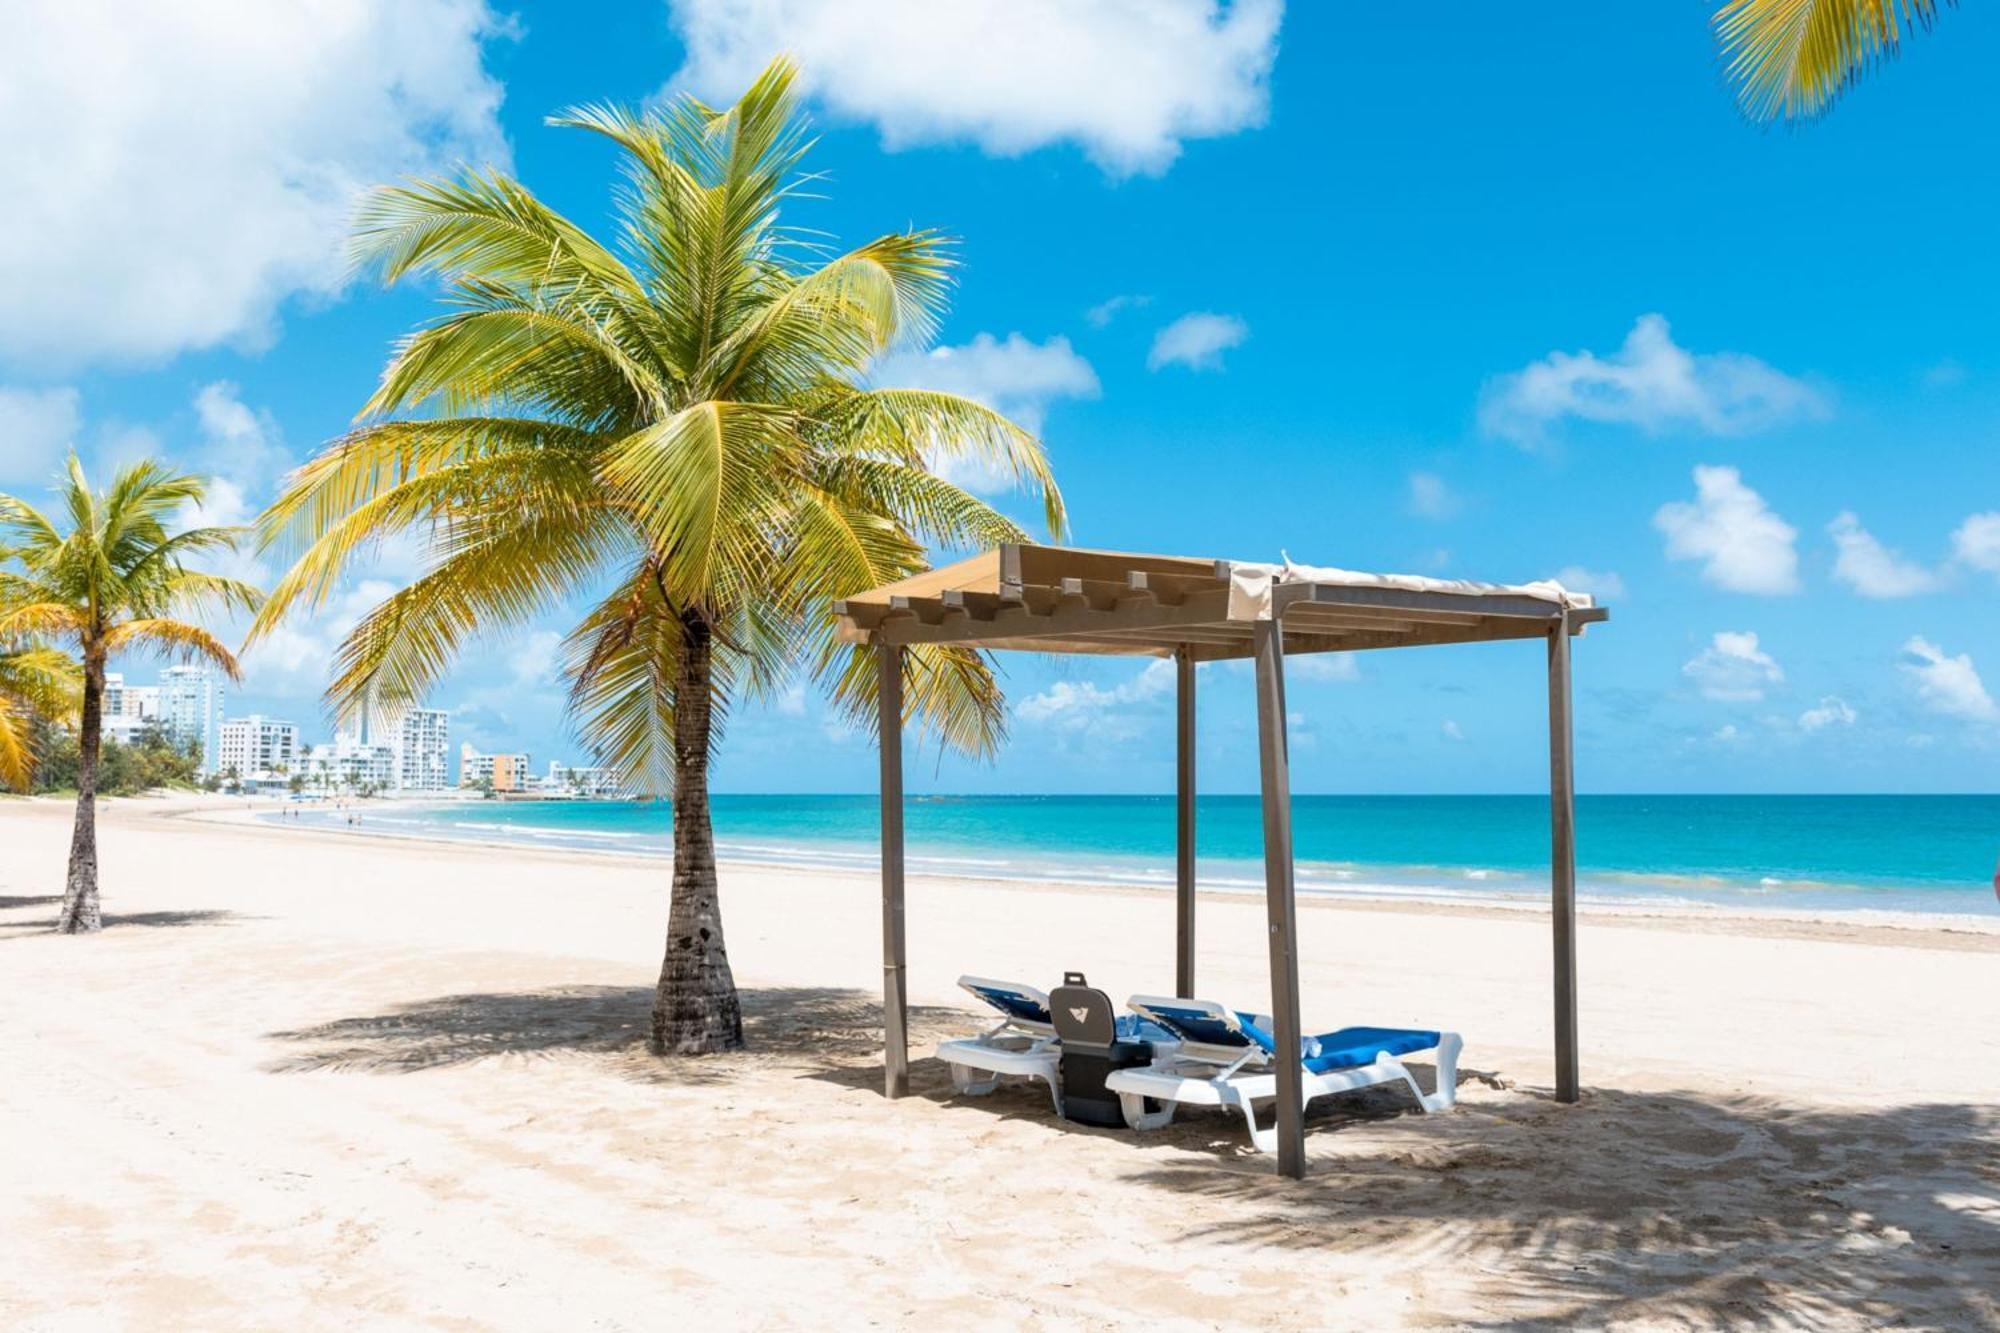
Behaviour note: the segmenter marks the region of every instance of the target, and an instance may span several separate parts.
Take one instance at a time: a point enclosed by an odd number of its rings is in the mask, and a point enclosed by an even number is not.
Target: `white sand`
[[[954,1100],[941,1065],[919,1058],[908,1101],[879,1096],[878,888],[866,875],[726,868],[725,918],[755,1050],[742,1056],[662,1063],[641,1044],[664,921],[664,867],[641,859],[398,842],[167,818],[160,803],[116,803],[101,825],[109,930],[92,940],[47,935],[62,877],[69,812],[49,802],[0,804],[0,1328],[845,1326],[1618,1326],[2000,1327],[2000,934],[1590,917],[1581,931],[1586,1102],[1570,1109],[1549,1101],[1547,921],[1519,913],[1310,906],[1300,913],[1307,1021],[1452,1026],[1465,1034],[1468,1081],[1457,1112],[1424,1118],[1390,1090],[1320,1104],[1309,1124],[1310,1179],[1282,1183],[1220,1115],[1197,1114],[1148,1137],[1062,1125],[1033,1090]],[[952,981],[963,970],[1042,982],[1077,967],[1114,994],[1171,988],[1171,902],[1156,894],[919,879],[909,909],[916,1051],[976,1027]],[[1201,904],[1201,990],[1250,1005],[1264,996],[1263,926],[1257,902],[1220,895]]]

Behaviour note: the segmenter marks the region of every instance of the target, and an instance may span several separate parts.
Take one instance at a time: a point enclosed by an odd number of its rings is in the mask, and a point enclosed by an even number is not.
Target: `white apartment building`
[[[529,755],[525,753],[505,754],[483,754],[467,742],[461,746],[460,787],[475,787],[488,782],[494,792],[517,792],[529,789]]]
[[[364,741],[354,733],[342,732],[330,743],[311,747],[305,759],[306,784],[311,789],[323,791],[387,791],[393,788],[397,775],[396,749],[390,745]]]
[[[163,669],[159,688],[159,718],[168,734],[179,744],[196,743],[199,747],[200,760],[198,771],[205,776],[222,771],[218,762],[223,702],[223,682],[211,667],[196,665],[179,665]]]
[[[445,791],[455,786],[448,743],[449,715],[447,711],[413,708],[403,712],[395,727],[396,787],[405,791]]]
[[[551,761],[542,785],[543,791],[563,791],[590,798],[616,798],[626,794],[626,787],[621,775],[612,768],[567,765],[557,761]]]
[[[252,715],[247,717],[224,720],[219,730],[216,772],[222,774],[234,773],[242,781],[265,781],[301,771],[297,727],[291,722]]]
[[[102,707],[101,734],[122,744],[131,744],[148,724],[158,720],[160,715],[161,693],[159,686],[128,685],[122,673],[106,673]]]

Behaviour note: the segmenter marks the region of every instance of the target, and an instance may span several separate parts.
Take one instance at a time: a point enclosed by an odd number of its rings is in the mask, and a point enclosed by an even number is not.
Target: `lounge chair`
[[[1179,1037],[1180,1046],[1145,1068],[1116,1071],[1106,1079],[1106,1089],[1118,1093],[1127,1125],[1140,1131],[1167,1125],[1178,1103],[1234,1108],[1242,1113],[1253,1145],[1262,1152],[1275,1152],[1277,1127],[1259,1128],[1255,1103],[1276,1100],[1274,1023],[1267,1017],[1239,1013],[1208,1001],[1134,995],[1128,1007]],[[1303,1039],[1303,1100],[1400,1081],[1406,1084],[1426,1114],[1447,1109],[1455,1103],[1456,1066],[1463,1039],[1451,1032],[1364,1027],[1351,1027]],[[1426,1096],[1400,1057],[1434,1050],[1437,1091]],[[1147,1106],[1148,1099],[1161,1104],[1157,1110]]]
[[[955,1091],[969,1096],[990,1093],[1006,1079],[1040,1080],[1047,1084],[1057,1114],[1062,1110],[1059,1082],[1060,1051],[1046,993],[1032,986],[967,975],[959,978],[958,985],[1001,1015],[1001,1023],[976,1037],[940,1042],[935,1055],[949,1065]]]
[[[1041,1080],[1048,1086],[1056,1113],[1064,1114],[1060,1075],[1062,1049],[1051,1012],[1049,994],[1029,985],[967,975],[959,978],[958,985],[1001,1015],[1002,1022],[976,1037],[940,1042],[936,1057],[949,1064],[954,1090],[967,1096],[991,1093],[1006,1079]],[[1115,1019],[1116,1040],[1152,1042],[1156,1057],[1177,1046],[1174,1035],[1138,1014],[1126,1014]]]

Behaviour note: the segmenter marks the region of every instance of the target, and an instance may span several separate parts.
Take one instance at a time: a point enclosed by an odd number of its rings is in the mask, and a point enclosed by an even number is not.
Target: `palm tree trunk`
[[[101,746],[102,703],[106,662],[97,652],[86,652],[78,754],[78,794],[64,900],[57,927],[58,932],[70,934],[96,932],[102,928],[99,892],[95,816],[95,804]]]
[[[720,913],[708,784],[712,696],[712,630],[701,613],[692,609],[681,613],[682,651],[675,700],[675,767],[673,801],[673,866],[667,943],[652,1014],[651,1045],[658,1054],[698,1054],[737,1049],[743,1045],[741,1010],[727,956]]]

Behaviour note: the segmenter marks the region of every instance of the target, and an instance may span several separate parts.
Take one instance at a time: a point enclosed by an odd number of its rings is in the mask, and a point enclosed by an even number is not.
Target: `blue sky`
[[[2000,748],[2000,453],[1999,252],[1984,235],[2000,197],[1990,145],[2000,16],[1967,6],[1808,128],[1767,132],[1744,123],[1720,81],[1701,5],[1470,7],[1449,17],[1339,4],[929,5],[881,0],[868,24],[808,0],[486,8],[472,0],[352,4],[338,24],[292,16],[43,17],[36,65],[0,76],[1,164],[27,201],[0,228],[0,487],[33,493],[72,441],[94,466],[153,450],[223,477],[217,512],[252,512],[284,469],[342,430],[371,387],[390,340],[430,312],[430,294],[351,282],[338,262],[341,221],[357,187],[466,158],[503,163],[580,222],[603,222],[614,160],[598,142],[540,121],[575,100],[641,100],[677,84],[722,97],[779,48],[793,50],[814,82],[827,196],[792,218],[853,242],[916,223],[960,236],[965,269],[941,350],[884,369],[983,395],[1044,431],[1084,544],[1520,581],[1578,570],[1616,609],[1577,652],[1579,782],[1594,791],[1992,791]],[[1539,652],[1518,644],[1370,655],[1298,671],[1291,693],[1300,791],[1533,791],[1546,774]],[[996,764],[913,758],[912,786],[937,790],[1163,790],[1171,786],[1171,700],[1141,665],[1008,658],[1013,741]],[[868,790],[873,744],[826,722],[809,692],[738,713],[717,780],[721,790]],[[559,619],[481,650],[434,697],[474,742],[574,757],[546,667]],[[273,711],[325,730],[317,694],[336,621],[300,627],[256,657],[235,711]],[[1248,790],[1256,770],[1247,673],[1203,673],[1203,778],[1215,790]],[[394,552],[342,599],[349,614],[409,568]]]

